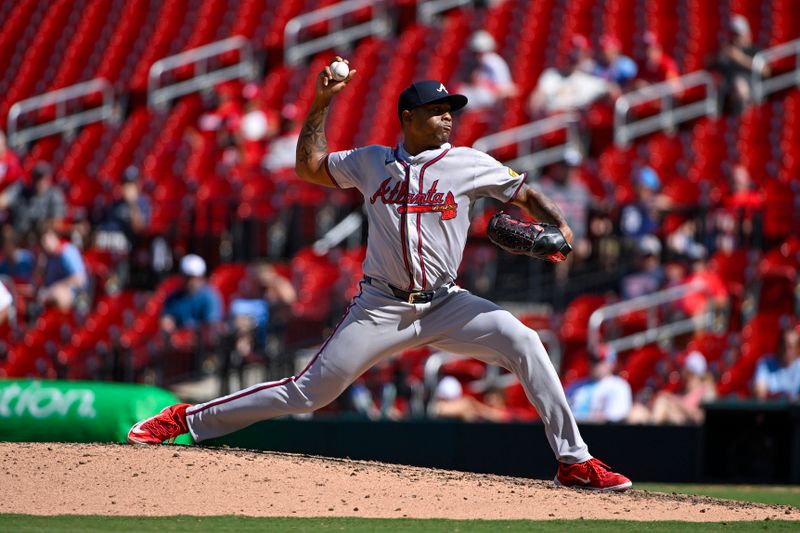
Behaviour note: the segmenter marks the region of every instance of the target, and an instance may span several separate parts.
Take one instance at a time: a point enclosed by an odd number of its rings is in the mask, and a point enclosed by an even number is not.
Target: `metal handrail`
[[[701,116],[718,116],[717,88],[713,77],[709,72],[703,70],[690,73],[674,80],[653,84],[620,96],[615,102],[614,133],[615,144],[625,147],[634,139],[653,132],[662,130],[673,131],[677,125]],[[627,123],[628,115],[634,106],[656,101],[660,102],[660,113]],[[705,85],[706,95],[704,99],[675,107],[674,97],[689,89]]]
[[[345,45],[369,35],[384,36],[390,32],[391,26],[385,0],[349,0],[338,3],[300,15],[292,19],[286,24],[284,32],[284,47],[285,62],[289,65],[294,66],[301,62],[304,58],[328,49]],[[301,43],[299,41],[299,34],[305,28],[321,22],[330,22],[331,27],[326,35]],[[343,26],[345,16],[366,7],[371,7],[372,19],[359,24]]]
[[[752,57],[751,76],[753,88],[753,95],[756,102],[760,102],[770,94],[794,86],[800,86],[800,39],[796,39],[759,52]],[[765,69],[774,61],[795,55],[795,69],[776,76],[764,77]]]
[[[112,121],[116,120],[115,105],[116,101],[112,85],[109,81],[103,78],[97,78],[38,95],[14,103],[10,108],[7,121],[9,144],[16,149],[33,140],[55,134],[66,132],[91,123],[103,121]],[[27,127],[19,127],[19,121],[23,115],[54,105],[56,112],[55,117],[52,121]],[[67,110],[67,103],[98,93],[102,96],[102,102],[100,106],[76,111]]]
[[[323,255],[336,246],[356,233],[360,233],[363,223],[364,218],[361,212],[353,211],[332,228],[322,237],[312,244],[312,249],[318,255]]]
[[[714,311],[711,307],[703,313],[692,317],[677,319],[671,322],[659,324],[656,314],[657,308],[662,305],[679,301],[689,294],[701,292],[710,297],[712,292],[703,282],[692,282],[602,307],[594,311],[589,317],[587,345],[590,354],[596,354],[601,343],[619,352],[633,348],[637,348],[656,341],[666,340],[699,329],[716,330],[718,325],[714,319]],[[604,322],[634,312],[643,310],[648,311],[647,330],[610,340],[602,339],[601,329]]]
[[[431,24],[434,20],[437,14],[461,6],[474,4],[474,0],[429,0],[427,1],[420,1],[417,5],[417,19],[424,24]]]
[[[567,113],[546,118],[480,138],[473,143],[473,148],[481,151],[488,152],[507,146],[516,145],[518,157],[505,163],[510,167],[523,171],[529,171],[533,172],[547,165],[562,161],[569,160],[573,163],[580,162],[583,156],[583,150],[578,129],[579,119],[575,113]],[[567,134],[565,143],[541,150],[533,151],[532,140],[562,129],[566,130]]]
[[[221,82],[237,79],[253,80],[257,71],[251,43],[240,35],[225,39],[160,59],[151,66],[148,77],[148,107],[161,109],[174,99],[181,96],[210,88]],[[173,71],[191,64],[196,70],[190,79],[173,83],[163,83],[162,76],[168,72]],[[209,71],[209,60],[234,51],[239,51],[239,60],[235,64]]]

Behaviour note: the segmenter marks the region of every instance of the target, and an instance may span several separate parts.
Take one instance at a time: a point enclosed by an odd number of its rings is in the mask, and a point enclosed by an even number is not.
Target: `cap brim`
[[[450,105],[450,111],[455,111],[464,108],[468,103],[468,99],[466,96],[459,94],[450,94],[441,98],[438,98],[422,103],[414,107],[420,107],[431,104],[441,102],[448,102]]]
[[[451,94],[446,97],[435,101],[446,101],[450,103],[451,111],[456,111],[461,109],[465,107],[468,103],[468,99],[466,96],[459,94]]]

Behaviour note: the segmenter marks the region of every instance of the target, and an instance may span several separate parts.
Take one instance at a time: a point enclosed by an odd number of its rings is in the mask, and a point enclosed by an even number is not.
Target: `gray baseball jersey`
[[[340,188],[357,188],[364,197],[369,227],[367,254],[364,264],[364,273],[406,290],[427,290],[455,280],[468,234],[470,207],[479,197],[486,196],[507,202],[515,196],[525,178],[484,153],[465,147],[454,148],[445,143],[440,149],[425,151],[412,157],[401,145],[395,148],[376,145],[345,151],[331,153],[325,162],[329,175]]]
[[[591,458],[569,407],[557,375],[538,335],[506,310],[453,284],[467,237],[471,203],[483,196],[510,201],[524,182],[524,175],[519,175],[483,153],[467,148],[453,148],[447,145],[412,156],[401,147],[372,146],[329,154],[325,164],[331,178],[340,188],[356,188],[363,194],[370,228],[361,290],[335,329],[305,368],[297,375],[273,382],[261,383],[228,396],[190,407],[186,412],[188,429],[197,441],[220,436],[262,420],[284,415],[310,412],[331,402],[350,384],[371,366],[406,349],[428,344],[450,352],[467,355],[505,368],[517,374],[530,401],[535,405],[545,425],[546,436],[557,459],[567,463],[579,463]],[[431,291],[433,295],[422,304],[399,298],[391,286],[406,291]]]

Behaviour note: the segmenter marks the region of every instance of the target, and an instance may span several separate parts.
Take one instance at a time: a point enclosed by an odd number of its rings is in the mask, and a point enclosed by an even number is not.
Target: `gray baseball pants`
[[[563,389],[539,336],[512,315],[495,304],[456,286],[440,290],[430,303],[411,304],[399,300],[384,288],[362,282],[362,291],[354,300],[340,323],[305,369],[296,376],[273,382],[258,384],[233,394],[187,408],[188,428],[197,442],[231,433],[257,422],[280,416],[311,412],[332,402],[356,379],[368,369],[385,358],[409,348],[428,345],[453,353],[467,355],[488,363],[499,365],[516,374],[544,423],[547,438],[557,459],[566,463],[582,462],[591,458],[566,400]]]

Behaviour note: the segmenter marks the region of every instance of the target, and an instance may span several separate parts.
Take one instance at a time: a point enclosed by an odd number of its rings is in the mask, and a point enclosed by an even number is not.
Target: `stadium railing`
[[[347,239],[351,239],[351,246],[358,244],[364,217],[360,211],[353,211],[333,227],[312,245],[313,251],[319,255],[323,255],[331,249]]]
[[[103,78],[96,78],[91,80],[31,97],[17,102],[10,108],[8,118],[8,134],[9,144],[15,148],[20,148],[30,141],[56,134],[73,131],[82,126],[96,122],[106,121],[110,122],[117,121],[116,100],[111,82]],[[95,105],[94,95],[100,95],[100,105]],[[53,118],[48,121],[50,108],[53,112]],[[32,125],[24,125],[28,120]]]
[[[675,337],[694,331],[702,330],[720,332],[725,320],[718,320],[715,308],[711,304],[712,293],[704,283],[693,282],[680,285],[667,289],[598,308],[590,315],[588,327],[587,346],[590,354],[597,354],[601,344],[619,352],[644,346],[651,343],[668,341]],[[606,323],[619,318],[636,314],[642,312],[646,313],[646,329],[612,339],[605,338],[608,333],[603,327]],[[672,309],[684,299],[701,293],[706,297],[709,304],[706,310],[693,316],[688,316],[678,313],[659,313],[659,309],[665,306]]]
[[[758,102],[762,101],[769,95],[778,91],[795,86],[800,86],[800,38],[759,52],[753,58],[751,75],[754,99]],[[793,56],[795,60],[794,65],[790,70],[771,76],[765,74],[779,62]]]
[[[578,115],[570,113],[550,117],[479,138],[473,145],[475,149],[489,153],[502,148],[516,146],[516,158],[505,163],[510,167],[528,171],[535,174],[543,167],[558,162],[568,160],[572,163],[577,163],[581,161],[583,156],[583,149],[579,132],[579,120]],[[535,148],[535,140],[544,138],[558,133],[563,130],[566,134],[564,141],[557,144],[538,149]]]
[[[719,113],[717,96],[718,92],[712,73],[701,70],[687,74],[676,79],[647,86],[623,95],[616,100],[614,116],[614,139],[616,146],[627,147],[633,139],[658,131],[674,131],[678,124],[703,116],[717,117]],[[658,109],[657,113],[638,118],[629,121],[631,112],[637,109],[652,109],[655,105]],[[701,100],[693,99],[683,100],[686,96],[694,93],[693,89],[705,88],[705,95]]]
[[[257,73],[257,66],[254,58],[252,46],[248,40],[240,36],[235,36],[157,60],[150,68],[148,78],[148,106],[155,109],[162,109],[171,101],[181,96],[210,88],[221,82],[237,79],[254,80]],[[164,77],[173,72],[178,77],[187,68],[191,73],[189,79],[166,81]],[[238,59],[228,65],[226,59],[238,53]],[[217,64],[212,64],[216,58]]]
[[[307,57],[328,49],[341,47],[368,36],[384,36],[389,34],[391,26],[385,0],[348,0],[303,14],[292,19],[287,23],[284,32],[284,57],[287,64],[294,67]],[[327,24],[327,32],[323,35],[300,43],[302,30],[318,24]],[[370,18],[362,22],[347,21],[347,17],[363,9],[370,9]]]
[[[445,11],[458,7],[475,4],[475,0],[430,0],[426,1],[420,1],[417,5],[417,19],[424,24],[430,24],[434,22],[436,15]]]

